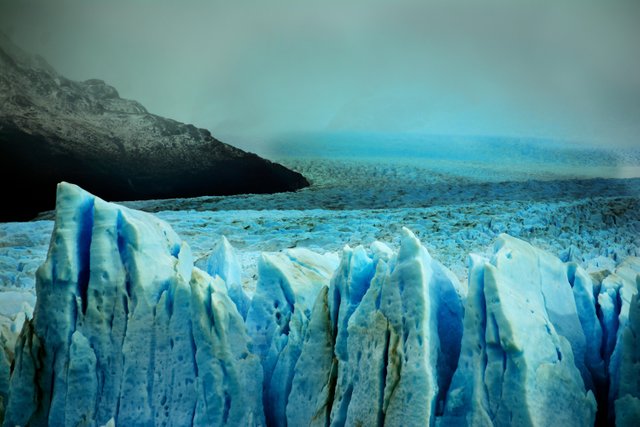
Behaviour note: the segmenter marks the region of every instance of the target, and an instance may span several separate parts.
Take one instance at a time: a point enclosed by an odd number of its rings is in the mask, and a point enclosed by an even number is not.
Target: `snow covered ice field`
[[[309,178],[313,186],[293,193],[122,202],[125,206],[152,212],[170,224],[191,246],[196,258],[205,257],[216,240],[223,235],[241,252],[243,279],[250,291],[255,278],[255,265],[260,252],[296,247],[306,247],[319,252],[340,251],[344,245],[367,244],[379,239],[397,248],[399,231],[404,226],[413,230],[435,256],[447,265],[463,280],[467,275],[466,259],[469,252],[486,253],[496,236],[503,233],[522,238],[563,258],[577,261],[590,270],[611,269],[626,256],[640,255],[640,150],[611,152],[572,145],[558,146],[538,141],[480,140],[472,151],[465,140],[438,142],[429,150],[414,146],[418,141],[401,139],[378,143],[375,153],[351,139],[310,140],[305,147],[286,141],[264,153]],[[0,224],[0,282],[3,289],[29,289],[33,287],[35,269],[45,258],[53,223],[53,212],[40,215],[48,220]],[[391,155],[397,143],[403,146],[402,156]],[[333,157],[318,157],[317,153],[326,151]]]
[[[369,245],[375,241],[385,242],[394,253],[409,243],[403,227],[410,229],[426,248],[433,259],[450,269],[460,283],[477,283],[477,277],[469,270],[468,255],[474,253],[489,259],[501,249],[492,246],[502,233],[524,240],[564,261],[574,261],[595,278],[615,270],[622,262],[640,254],[640,154],[636,149],[619,152],[593,151],[574,146],[546,145],[537,141],[512,144],[481,140],[469,150],[448,141],[434,151],[422,151],[405,143],[403,155],[390,156],[389,145],[379,144],[380,152],[357,155],[358,144],[351,144],[347,151],[340,144],[325,146],[313,140],[302,152],[285,143],[266,154],[309,177],[312,187],[294,193],[126,202],[122,205],[152,212],[167,223],[190,246],[196,265],[202,267],[222,235],[237,250],[242,286],[250,297],[256,292],[259,261],[263,252],[278,252],[288,248],[307,248],[325,255],[323,267],[329,270],[337,268],[344,246]],[[39,221],[0,224],[0,305],[3,334],[11,346],[25,316],[31,316],[35,301],[35,270],[45,261],[53,227],[53,213],[44,213]],[[309,409],[304,402],[298,402],[300,411],[285,414],[295,419]],[[510,240],[500,244],[528,252]],[[448,420],[455,424],[456,408],[451,406]],[[321,147],[332,155],[322,158],[315,156]],[[452,384],[462,386],[466,380],[454,377]],[[253,314],[247,320],[248,324],[260,320]],[[322,276],[326,281],[331,272],[323,270]],[[305,301],[310,313],[314,301]],[[275,411],[266,418],[283,416]],[[84,348],[82,343],[73,341],[77,348]],[[289,386],[301,386],[294,380]],[[268,385],[277,389],[281,384]]]

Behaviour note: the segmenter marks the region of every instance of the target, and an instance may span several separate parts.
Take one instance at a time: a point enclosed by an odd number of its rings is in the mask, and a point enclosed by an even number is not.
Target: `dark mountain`
[[[2,203],[0,207],[0,221],[30,219],[40,211],[54,208],[56,184],[61,181],[73,182],[109,200],[129,200],[292,191],[308,186],[308,181],[300,174],[282,166],[218,141],[207,130],[151,114],[138,102],[120,98],[116,89],[100,80],[72,81],[61,76],[41,58],[27,55],[0,34],[0,177],[2,181]]]

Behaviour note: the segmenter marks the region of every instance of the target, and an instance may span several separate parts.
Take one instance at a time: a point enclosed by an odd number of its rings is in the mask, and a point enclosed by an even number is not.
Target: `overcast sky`
[[[140,101],[152,112],[208,128],[219,138],[247,147],[292,132],[350,131],[537,136],[607,144],[640,144],[640,1],[614,1],[495,2],[377,1],[269,1],[63,0],[17,1],[0,0],[0,29],[27,50],[41,54],[60,72],[71,79],[101,78],[116,87],[122,96]]]

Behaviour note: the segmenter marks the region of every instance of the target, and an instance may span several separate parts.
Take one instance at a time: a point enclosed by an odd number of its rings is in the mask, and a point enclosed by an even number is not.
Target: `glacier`
[[[261,358],[264,375],[263,398],[266,418],[269,425],[282,425],[281,421],[285,419],[287,400],[291,388],[293,370],[300,355],[302,342],[311,314],[311,308],[320,290],[328,284],[337,263],[336,257],[331,254],[321,256],[303,248],[294,248],[281,253],[263,254],[259,264],[259,280],[247,316],[246,327],[252,342],[252,350]]]
[[[249,340],[243,321],[221,278],[214,278],[194,267],[190,250],[166,224],[150,215],[109,204],[74,186],[62,184],[58,188],[56,221],[47,260],[37,271],[37,300],[32,321],[27,321],[16,346],[16,355],[4,421],[5,425],[102,425],[114,419],[116,425],[262,425],[264,416],[261,399],[262,375],[259,359],[248,351]]]
[[[569,256],[564,259],[503,233],[486,254],[470,254],[467,280],[463,281],[434,257],[413,232],[401,228],[397,250],[379,241],[322,254],[300,247],[260,254],[253,292],[246,287],[241,256],[225,237],[209,242],[210,251],[196,258],[188,244],[159,217],[104,201],[73,185],[62,183],[58,186],[55,221],[45,262],[36,270],[36,303],[24,293],[1,293],[0,409],[5,425],[241,426],[468,425],[636,425],[640,415],[640,296],[640,258],[628,257],[609,271],[587,272]]]
[[[593,393],[585,390],[585,385],[591,385],[590,373],[584,366],[585,339],[568,279],[565,266],[560,260],[538,250],[526,243],[505,235],[497,240],[491,260],[472,258],[470,281],[469,316],[465,322],[462,353],[447,402],[442,425],[483,425],[489,423],[500,425],[591,425],[595,422],[596,402]]]
[[[223,235],[220,240],[214,244],[213,248],[208,256],[195,262],[195,265],[213,277],[219,276],[223,281],[227,289],[227,293],[244,319],[245,319],[249,308],[250,299],[242,288],[241,267],[237,254],[226,238]]]

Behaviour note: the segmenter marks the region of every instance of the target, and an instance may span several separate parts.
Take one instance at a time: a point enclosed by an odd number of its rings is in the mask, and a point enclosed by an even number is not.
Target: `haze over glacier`
[[[145,425],[178,424],[216,424],[299,425],[328,422],[335,425],[403,423],[397,408],[411,403],[415,412],[401,411],[417,424],[465,425],[472,422],[508,425],[510,417],[542,426],[553,422],[542,408],[565,398],[576,404],[553,413],[579,425],[612,422],[614,411],[631,420],[635,418],[634,304],[639,246],[638,179],[578,177],[570,162],[589,158],[580,149],[539,170],[522,168],[535,150],[535,141],[522,143],[522,159],[513,155],[519,148],[506,145],[505,167],[489,164],[464,169],[465,159],[282,158],[311,179],[311,188],[286,195],[252,195],[129,202],[129,206],[160,212],[151,215],[104,202],[70,185],[63,186],[56,220],[0,224],[0,262],[2,326],[6,352],[4,390],[17,389],[22,397],[3,394],[7,415],[32,414],[34,422],[86,419],[128,425],[135,418]],[[64,369],[61,397],[32,398],[34,389],[32,364],[40,369],[39,379]],[[47,287],[65,302],[64,319],[44,308],[58,305],[39,301]],[[38,359],[35,349],[46,341],[62,349],[57,362]],[[593,168],[578,171],[587,174],[607,163],[616,171],[617,157],[593,156]],[[38,330],[37,323],[66,331],[57,338]],[[110,366],[114,383],[99,382],[103,366]],[[75,413],[62,402],[70,398],[83,404]],[[225,332],[197,332],[203,327],[222,324]],[[114,390],[110,396],[86,391],[98,386]],[[198,399],[221,402],[221,412],[210,408]],[[501,234],[505,232],[543,248],[545,252]],[[35,301],[35,317],[18,338],[24,319],[32,316]],[[192,335],[196,348],[173,338]],[[540,340],[535,347],[521,337],[523,332]],[[108,355],[123,352],[131,355],[119,361]],[[199,383],[197,372],[212,374]],[[86,375],[70,385],[70,375]],[[562,377],[562,396],[558,395],[557,379]],[[100,298],[107,307],[91,308]],[[7,375],[13,363],[13,387]],[[119,407],[117,402],[130,396],[132,400]],[[420,400],[415,402],[414,388],[420,390]],[[224,307],[213,312],[214,300]],[[248,414],[233,406],[239,401]],[[225,342],[239,344],[227,351]],[[524,371],[520,357],[527,357]]]
[[[0,425],[65,426],[584,426],[640,426],[640,145],[640,25],[640,2],[601,2],[443,2],[439,0],[284,2],[207,0],[173,1],[0,0],[0,220],[33,219],[27,222],[0,222]]]

